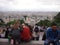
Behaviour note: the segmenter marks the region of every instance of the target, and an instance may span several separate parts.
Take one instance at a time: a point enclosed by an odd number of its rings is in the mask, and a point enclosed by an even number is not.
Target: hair
[[[53,22],[52,24],[51,22],[51,26],[57,26],[57,24]]]
[[[14,25],[13,28],[18,28],[20,24],[19,20],[17,20]]]

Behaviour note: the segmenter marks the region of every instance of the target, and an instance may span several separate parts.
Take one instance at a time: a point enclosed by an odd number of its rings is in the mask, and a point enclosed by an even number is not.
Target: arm
[[[47,29],[46,35],[46,39],[50,41],[53,41],[55,39],[52,39],[50,34],[52,33],[48,30]]]
[[[46,32],[46,39],[49,39],[50,38],[48,29]]]
[[[59,40],[60,34],[59,35],[60,32],[58,31],[57,30],[57,34],[55,39],[54,40],[55,42]]]

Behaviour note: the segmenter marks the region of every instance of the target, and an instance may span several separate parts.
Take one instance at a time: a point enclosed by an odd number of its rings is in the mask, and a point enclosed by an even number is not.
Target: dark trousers
[[[38,41],[39,40],[39,36],[35,38],[37,39],[36,40]]]
[[[14,40],[13,44],[16,45],[16,40],[20,45],[21,40],[20,37],[14,37],[13,40]]]
[[[36,41],[39,41],[39,36],[37,37],[33,37],[32,40],[35,40],[36,38]]]

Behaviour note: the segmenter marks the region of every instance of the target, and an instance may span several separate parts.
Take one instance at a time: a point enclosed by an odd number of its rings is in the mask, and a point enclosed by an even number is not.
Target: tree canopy
[[[44,25],[47,26],[50,26],[51,22],[48,20],[41,20],[36,24],[42,26]]]
[[[59,26],[60,24],[60,12],[54,17],[53,21],[54,19],[54,23],[55,21]]]
[[[1,18],[0,20],[0,26],[4,26],[5,24],[3,20]]]

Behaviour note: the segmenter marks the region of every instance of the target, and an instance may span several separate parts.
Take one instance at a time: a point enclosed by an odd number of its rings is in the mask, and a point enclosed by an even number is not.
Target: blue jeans
[[[44,45],[50,45],[51,42],[53,45],[57,45],[57,42],[54,42],[50,41],[50,43],[47,39],[44,43]]]

